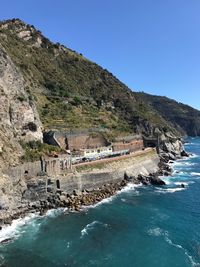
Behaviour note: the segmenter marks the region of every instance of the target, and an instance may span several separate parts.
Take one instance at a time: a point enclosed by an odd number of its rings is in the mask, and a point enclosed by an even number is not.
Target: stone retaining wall
[[[69,174],[65,176],[61,176],[58,178],[52,178],[51,181],[53,182],[52,186],[55,190],[56,186],[56,180],[59,180],[60,184],[60,189],[70,194],[73,190],[77,190],[81,191],[85,189],[89,190],[97,188],[105,184],[121,181],[123,180],[125,175],[136,177],[140,174],[146,175],[157,172],[159,168],[158,169],[158,164],[160,160],[155,150],[152,149],[147,151],[142,154],[134,155],[131,157],[116,161],[111,162],[109,163],[105,163],[102,167],[100,161],[99,165],[93,166],[87,170],[85,170]]]

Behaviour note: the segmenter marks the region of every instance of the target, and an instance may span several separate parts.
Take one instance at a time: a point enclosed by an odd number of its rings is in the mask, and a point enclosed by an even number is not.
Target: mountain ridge
[[[0,140],[4,147],[10,147],[9,141],[3,141],[7,131],[7,139],[11,140],[21,148],[20,156],[23,150],[20,142],[27,142],[31,140],[41,140],[41,131],[56,130],[66,131],[97,128],[103,131],[109,140],[118,136],[133,133],[149,136],[161,135],[168,131],[178,138],[187,135],[200,136],[200,111],[166,98],[131,91],[128,87],[107,70],[85,58],[80,54],[58,43],[53,43],[32,25],[27,24],[19,19],[14,19],[0,22],[0,61],[2,65],[2,73],[0,77],[0,81],[5,81],[2,86],[1,98],[5,93],[4,103],[8,103],[1,110],[2,117],[0,123],[6,130],[0,134]],[[17,127],[13,117],[12,107],[13,103],[18,105],[19,110],[28,110],[29,117],[24,125],[23,117]],[[13,151],[12,146],[9,151]]]

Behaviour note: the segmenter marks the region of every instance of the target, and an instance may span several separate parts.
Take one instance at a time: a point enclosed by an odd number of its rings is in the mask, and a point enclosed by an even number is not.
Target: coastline
[[[159,169],[158,165],[159,157],[154,149],[142,152],[144,153],[133,155],[131,157],[108,163],[104,163],[104,166],[100,161],[98,166],[96,165],[91,168],[77,171],[66,176],[59,177],[61,187],[59,190],[56,186],[57,178],[51,181],[51,186],[47,185],[48,177],[36,177],[30,180],[25,180],[26,186],[21,187],[21,181],[15,186],[15,190],[19,188],[19,196],[22,196],[21,201],[14,203],[14,206],[9,206],[9,210],[0,210],[0,222],[2,226],[5,224],[11,224],[12,220],[18,219],[19,217],[23,217],[30,213],[38,212],[43,215],[47,210],[62,207],[67,207],[73,210],[79,210],[80,206],[91,205],[113,195],[118,191],[119,191],[126,186],[128,182],[132,182],[136,184],[143,182],[146,184],[153,182],[153,176],[148,178],[149,173],[157,173]],[[11,191],[10,196],[13,197],[13,193]]]
[[[166,184],[159,176],[166,177],[172,174],[173,170],[170,166],[169,162],[173,162],[169,159],[168,164],[166,161],[163,161],[161,156],[159,164],[158,163],[159,168],[157,172],[152,174],[146,175],[139,174],[138,177],[130,177],[127,175],[120,182],[107,184],[97,189],[90,190],[86,190],[80,194],[75,191],[72,195],[66,194],[59,194],[53,195],[46,200],[48,201],[40,201],[38,206],[34,204],[30,206],[23,212],[14,215],[14,217],[10,217],[5,222],[0,232],[4,237],[0,239],[0,243],[4,244],[12,241],[13,237],[6,236],[3,232],[10,228],[15,228],[15,225],[22,225],[27,222],[31,219],[36,217],[47,216],[49,212],[61,211],[74,212],[80,212],[86,208],[94,207],[103,203],[111,198],[127,189],[133,188],[136,186],[145,185],[162,186]]]
[[[190,207],[194,205],[187,202],[189,206],[183,207],[185,197],[190,201],[190,197],[194,194],[199,186],[199,175],[195,177],[191,172],[199,172],[198,163],[199,154],[192,150],[193,156],[189,158],[180,158],[175,163],[170,162],[169,164],[173,169],[173,174],[168,177],[160,178],[169,183],[162,187],[152,186],[136,186],[129,184],[113,196],[103,200],[94,205],[81,207],[81,212],[71,211],[68,209],[63,208],[51,210],[42,216],[38,214],[31,218],[26,217],[18,222],[14,221],[13,228],[14,232],[9,235],[8,231],[11,227],[7,226],[7,235],[5,234],[3,238],[10,237],[7,243],[1,245],[2,251],[5,255],[5,263],[10,263],[9,260],[12,259],[12,252],[13,248],[22,248],[27,241],[27,253],[32,247],[40,256],[40,252],[43,247],[50,249],[53,245],[54,252],[46,258],[47,260],[56,258],[59,263],[59,247],[55,244],[60,244],[67,249],[61,253],[69,258],[72,252],[76,260],[81,250],[84,257],[85,257],[84,246],[88,246],[92,241],[94,252],[90,255],[93,260],[96,256],[95,249],[96,237],[99,242],[111,242],[117,246],[113,248],[113,254],[117,259],[121,258],[115,252],[118,248],[116,239],[121,240],[121,244],[124,252],[132,248],[126,245],[126,233],[136,253],[131,258],[133,261],[138,254],[138,261],[141,255],[137,253],[143,248],[143,244],[138,241],[142,239],[149,240],[153,244],[158,244],[158,254],[154,255],[155,259],[161,257],[163,247],[169,254],[173,252],[180,256],[177,262],[189,261],[188,257],[184,256],[184,251],[191,255],[194,262],[199,262],[194,253],[185,243],[182,243],[179,237],[181,232],[185,233],[183,224],[177,230],[173,227],[180,223],[182,218],[181,213],[187,215],[194,219],[190,223],[195,226],[195,215],[196,214],[190,213]],[[149,260],[149,256],[143,251],[141,263],[146,254],[145,261]],[[103,263],[100,252],[97,257],[98,262]],[[22,258],[19,257],[18,264],[21,264],[24,259],[22,255]],[[194,227],[191,235],[195,237],[196,228]],[[185,188],[180,188],[180,183],[185,182]],[[109,247],[106,247],[103,255],[109,252]],[[189,221],[186,221],[186,229],[190,228]],[[173,211],[177,211],[175,222],[174,220]],[[187,230],[188,241],[190,241],[190,232]],[[89,262],[88,258],[84,258],[85,265]],[[198,203],[198,197],[197,193],[194,202]],[[151,256],[155,249],[151,245]],[[30,256],[27,256],[26,263],[28,262]],[[134,243],[135,238],[140,238]],[[124,257],[122,261],[127,262]],[[191,167],[191,171],[187,169]],[[15,257],[18,257],[17,252]]]

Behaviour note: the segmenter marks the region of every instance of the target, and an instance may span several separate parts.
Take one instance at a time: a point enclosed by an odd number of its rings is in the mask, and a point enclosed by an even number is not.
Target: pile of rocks
[[[65,207],[71,210],[80,211],[82,206],[88,206],[93,205],[101,201],[106,198],[108,198],[114,195],[121,190],[130,182],[137,184],[141,183],[145,185],[163,185],[166,183],[160,179],[157,174],[151,174],[148,176],[140,175],[137,177],[129,177],[126,175],[124,180],[120,181],[122,182],[106,184],[101,187],[97,189],[89,190],[84,190],[81,192],[74,190],[73,194],[70,195],[65,192],[59,192],[56,194],[49,194],[46,200],[42,200],[29,205],[29,211],[38,211],[41,215],[45,214],[47,210],[61,207]]]
[[[46,200],[42,200],[34,203],[29,204],[29,211],[33,211],[40,212],[41,215],[45,214],[46,211],[50,209],[61,207],[66,207],[70,210],[80,211],[81,207],[83,206],[87,206],[95,204],[106,198],[108,198],[114,195],[118,191],[120,191],[123,187],[127,185],[128,181],[124,180],[120,181],[122,182],[107,184],[97,189],[91,190],[84,190],[83,192],[79,192],[75,190],[74,190],[73,194],[70,195],[64,192],[59,192],[56,194],[49,195]]]

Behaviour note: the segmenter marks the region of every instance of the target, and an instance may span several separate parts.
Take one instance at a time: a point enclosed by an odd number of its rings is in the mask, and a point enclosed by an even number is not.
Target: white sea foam
[[[161,176],[159,177],[164,181],[166,185],[168,185],[172,184],[172,178],[171,177],[167,177],[163,176],[165,177]]]
[[[36,230],[36,226],[39,227],[40,225],[40,223],[36,223],[35,225],[35,220],[40,217],[51,217],[53,218],[55,217],[69,209],[67,208],[59,208],[57,209],[52,209],[47,211],[47,213],[42,216],[37,213],[32,213],[27,215],[26,217],[17,219],[12,221],[11,225],[5,226],[3,226],[3,228],[0,232],[0,242],[7,239],[15,239],[19,237],[23,232],[23,228],[22,227],[28,224],[33,224],[31,225],[35,228],[33,229]]]
[[[147,232],[148,235],[154,236],[156,237],[163,236],[165,241],[169,244],[177,248],[182,250],[186,256],[190,261],[193,267],[197,267],[197,266],[199,267],[200,265],[199,263],[195,262],[193,258],[187,251],[184,247],[179,244],[174,243],[169,237],[169,235],[168,231],[166,231],[158,227],[154,228],[150,228]]]
[[[194,176],[200,176],[200,173],[198,172],[192,172],[191,175]]]
[[[181,182],[174,182],[175,185],[180,185],[181,187],[182,183],[185,187],[186,186],[192,182],[185,182],[179,181]]]
[[[173,193],[179,191],[185,190],[185,188],[169,188],[165,190],[168,191],[166,192]]]
[[[195,143],[190,142],[186,142],[184,145],[184,146],[189,145],[195,145]]]
[[[52,209],[48,210],[44,216],[48,216],[48,217],[52,218],[56,217],[61,214],[68,211],[70,209],[66,208],[55,208],[57,209]]]
[[[31,214],[23,218],[17,219],[12,221],[12,224],[8,226],[4,226],[2,230],[0,232],[0,242],[1,242],[7,239],[15,239],[19,237],[20,233],[22,233],[22,231],[21,227],[25,225],[35,219],[38,215],[36,214]],[[38,225],[39,227],[39,224]]]
[[[96,225],[101,225],[101,226],[105,227],[109,226],[107,224],[103,224],[103,223],[98,221],[94,221],[90,223],[85,226],[81,231],[81,238],[82,238],[86,235],[88,235],[91,230],[93,230]]]
[[[142,185],[143,184],[138,184],[138,185],[131,183],[128,184],[121,190],[116,193],[119,194],[125,192],[129,192],[134,190],[135,192],[135,189],[141,187]]]
[[[194,153],[195,154],[193,154],[188,157],[193,158],[199,158],[199,155],[198,155]]]
[[[95,208],[103,204],[111,204],[111,203],[116,197],[118,195],[125,192],[129,192],[133,191],[134,193],[138,195],[139,193],[139,192],[135,190],[137,188],[142,186],[142,184],[140,184],[136,185],[132,183],[128,183],[122,190],[117,191],[115,195],[109,197],[104,199],[97,203],[93,205],[85,206],[82,207],[83,211],[84,209]]]
[[[165,231],[162,229],[158,227],[156,228],[152,228],[147,231],[148,235],[154,236],[158,236],[156,237],[164,235],[168,232],[166,231]]]
[[[181,171],[175,170],[173,173],[173,175],[179,175],[177,176],[183,175],[187,175],[187,173],[183,171]]]
[[[165,241],[169,244],[179,249],[183,250],[183,251],[186,256],[190,261],[193,267],[199,267],[200,265],[200,263],[195,262],[195,261],[192,256],[188,253],[186,249],[182,246],[173,242],[172,241],[169,237],[168,234],[168,232],[165,236]]]
[[[193,166],[197,164],[198,163],[186,162],[182,160],[180,161],[174,162],[173,165],[176,166]]]
[[[101,201],[96,203],[96,204],[83,207],[81,208],[86,209],[91,208],[95,208],[103,204],[110,204],[116,196],[117,195],[112,195],[114,196],[111,196],[102,200]]]
[[[157,188],[157,191],[155,192],[162,193],[175,193],[175,192],[184,190],[187,188],[183,188],[179,187],[177,188],[165,188],[167,189],[161,188]]]

